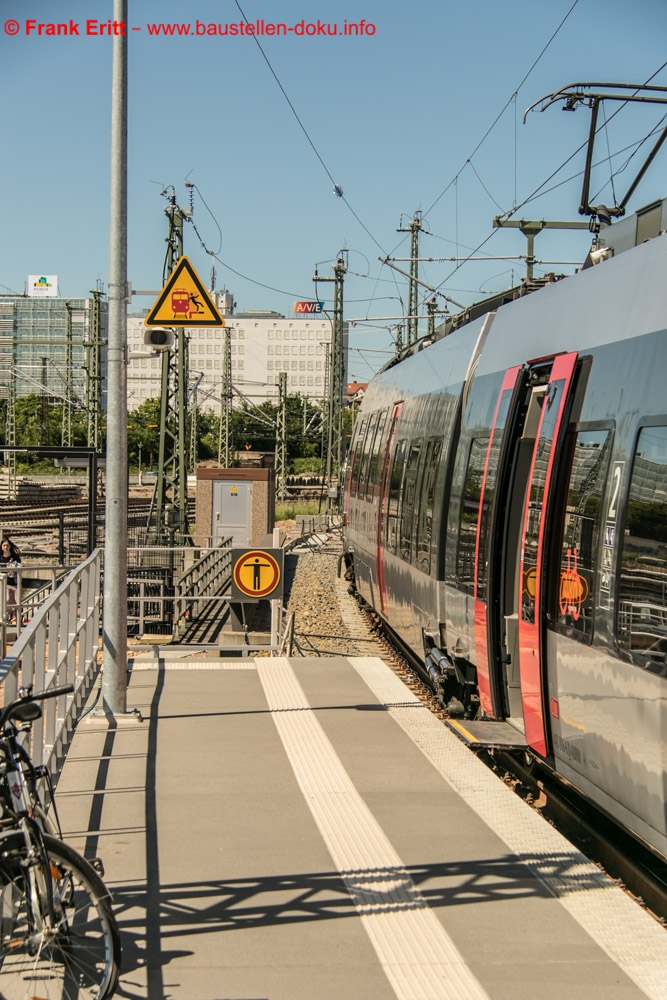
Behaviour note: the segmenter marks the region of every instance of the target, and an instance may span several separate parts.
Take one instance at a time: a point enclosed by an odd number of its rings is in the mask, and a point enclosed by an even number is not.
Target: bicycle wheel
[[[44,865],[29,859],[23,836],[18,832],[0,840],[0,1000],[102,1000],[113,996],[118,979],[120,963],[120,938],[107,889],[93,868],[67,844],[49,836],[44,836],[53,899],[51,915],[44,890]]]

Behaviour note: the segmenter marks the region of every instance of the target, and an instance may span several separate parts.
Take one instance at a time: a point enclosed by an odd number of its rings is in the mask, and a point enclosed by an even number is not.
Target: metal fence
[[[231,539],[224,539],[214,548],[209,550],[191,546],[141,546],[128,548],[128,631],[130,635],[155,634],[176,636],[180,622],[185,621],[186,613],[199,601],[215,597],[228,587],[231,574]]]
[[[56,589],[73,567],[60,565],[37,564],[29,566],[19,566],[0,569],[0,659],[5,657],[8,639],[12,634],[17,638],[45,601]]]
[[[73,570],[41,607],[0,662],[0,685],[5,704],[16,698],[20,687],[32,686],[36,692],[67,684],[74,685],[74,693],[43,702],[43,717],[32,724],[32,756],[35,764],[47,764],[56,775],[98,672],[99,619],[102,552],[96,549],[83,563]]]
[[[208,604],[212,601],[228,601],[232,574],[231,551],[232,537],[221,540],[217,546],[206,552],[180,576],[175,585],[174,618],[174,638],[179,638],[185,622],[197,616],[204,605]]]

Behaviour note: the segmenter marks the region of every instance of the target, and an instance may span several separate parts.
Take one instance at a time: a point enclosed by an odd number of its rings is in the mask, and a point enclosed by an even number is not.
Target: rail
[[[77,723],[98,673],[99,616],[102,552],[97,548],[85,561],[73,570],[45,602],[0,663],[0,689],[6,703],[16,698],[19,688],[31,685],[39,691],[66,684],[74,685],[73,695],[62,695],[44,703],[44,716],[32,724],[32,756],[35,765],[46,764],[56,777]]]

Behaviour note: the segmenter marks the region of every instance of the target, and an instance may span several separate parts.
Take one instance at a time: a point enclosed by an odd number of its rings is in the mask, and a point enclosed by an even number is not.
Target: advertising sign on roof
[[[324,301],[296,301],[294,304],[294,314],[299,315],[320,315],[324,309]]]
[[[29,275],[27,281],[27,295],[30,297],[58,297],[58,279],[57,275]]]

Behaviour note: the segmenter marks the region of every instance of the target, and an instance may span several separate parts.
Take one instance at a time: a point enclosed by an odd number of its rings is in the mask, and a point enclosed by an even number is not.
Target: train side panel
[[[369,387],[357,432],[357,486],[351,490],[346,543],[361,594],[416,653],[426,648],[425,671],[453,714],[479,715],[503,721],[525,737],[526,744],[590,798],[667,857],[667,396],[664,385],[667,357],[667,237],[659,237],[612,260],[504,307],[484,321],[464,328],[382,374]]]

